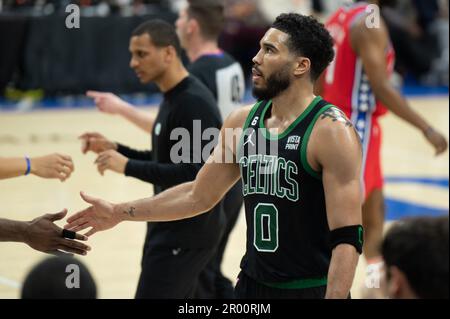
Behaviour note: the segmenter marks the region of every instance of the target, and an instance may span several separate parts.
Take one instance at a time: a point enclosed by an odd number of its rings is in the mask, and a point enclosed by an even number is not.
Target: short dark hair
[[[173,25],[163,20],[157,19],[152,19],[141,24],[132,32],[132,36],[139,36],[145,34],[149,35],[154,45],[159,48],[171,46],[175,48],[178,56],[181,57],[182,51],[179,38]]]
[[[221,0],[188,0],[189,5],[187,9],[188,18],[197,20],[200,27],[200,31],[203,37],[208,40],[218,40],[219,37],[224,27],[225,21],[224,6]]]
[[[333,40],[330,34],[322,24],[312,17],[293,13],[279,15],[273,24],[272,27],[289,35],[288,46],[290,51],[302,56],[309,58],[311,61],[311,77],[314,82],[334,59]]]
[[[391,266],[396,266],[405,274],[411,287],[418,297],[425,299],[444,298],[449,298],[449,219],[448,215],[441,217],[419,217],[406,219],[393,226],[388,232],[382,244],[382,253],[387,269]],[[388,272],[387,276],[389,280],[390,275]]]
[[[22,287],[21,296],[22,299],[95,299],[97,295],[96,285],[94,280],[86,266],[77,259],[70,257],[50,257],[38,263],[29,273],[26,278]],[[68,278],[72,273],[75,274],[74,270],[67,266],[74,265],[78,267],[79,271],[79,288],[74,288],[70,289],[66,284],[66,280],[72,281]]]

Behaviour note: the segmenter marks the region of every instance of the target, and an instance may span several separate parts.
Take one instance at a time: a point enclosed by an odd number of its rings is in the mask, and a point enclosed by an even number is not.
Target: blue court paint
[[[386,220],[397,220],[404,217],[421,216],[438,216],[446,214],[449,212],[448,208],[443,208],[433,207],[407,201],[397,200],[399,199],[386,198],[385,202],[386,204]],[[412,177],[407,177],[389,176],[385,178],[385,183],[390,184],[418,184],[426,186],[431,186],[445,189],[449,189],[449,181],[448,177],[442,178]]]
[[[448,209],[441,208],[437,208],[399,200],[395,199],[388,198],[385,200],[386,208],[386,220],[392,221],[407,217],[424,216],[439,216],[444,215],[449,213]]]
[[[385,177],[385,183],[392,184],[420,184],[429,186],[433,186],[441,188],[449,188],[449,179],[448,177],[442,178],[438,178],[416,177],[406,177],[400,176],[402,177],[394,176],[387,176],[389,177]]]
[[[442,96],[449,95],[449,87],[441,85],[433,86],[428,86],[420,84],[418,81],[411,76],[407,76],[404,80],[404,84],[402,88],[402,93],[408,97],[423,97]]]

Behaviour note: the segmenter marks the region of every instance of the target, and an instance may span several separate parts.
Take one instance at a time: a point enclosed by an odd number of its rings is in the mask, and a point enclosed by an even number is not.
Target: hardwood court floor
[[[94,167],[95,154],[82,155],[77,136],[86,131],[97,131],[110,138],[137,148],[147,148],[150,140],[147,135],[118,117],[108,116],[91,109],[86,110],[38,111],[24,114],[10,113],[0,113],[0,156],[35,156],[55,152],[62,152],[72,156],[76,169],[72,177],[64,183],[52,180],[43,180],[32,176],[0,181],[1,217],[20,220],[29,220],[42,214],[56,212],[68,207],[70,214],[87,206],[78,195],[80,190],[113,202],[117,202],[152,196],[151,187],[145,183],[109,172],[102,178]],[[96,278],[100,298],[133,298],[140,269],[141,250],[145,232],[145,223],[123,223],[113,230],[96,234],[88,241],[94,250],[82,259]],[[385,176],[412,176],[449,178],[448,153],[438,158],[434,157],[432,149],[425,141],[421,134],[391,115],[387,115],[382,121],[384,140],[382,154]],[[0,298],[17,298],[21,295],[19,286],[32,266],[46,256],[19,243],[0,243]],[[448,188],[437,188],[416,184],[388,185],[386,187],[386,196],[448,210],[449,195]],[[411,101],[413,107],[448,136],[449,128],[449,108],[448,97],[439,98],[415,99]],[[242,213],[227,246],[223,267],[225,274],[234,279],[239,271],[239,263],[245,249],[245,221]],[[365,270],[363,258],[361,258],[352,295],[357,298]]]

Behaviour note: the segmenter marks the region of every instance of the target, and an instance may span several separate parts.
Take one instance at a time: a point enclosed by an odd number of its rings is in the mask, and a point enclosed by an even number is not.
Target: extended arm
[[[234,184],[239,177],[239,167],[233,164],[205,164],[199,173],[195,181],[182,184],[170,189],[156,196],[143,199],[115,205],[102,200],[94,198],[83,193],[81,193],[82,198],[92,206],[82,211],[77,213],[68,219],[68,223],[64,228],[77,232],[92,227],[85,235],[90,236],[99,231],[103,231],[114,227],[119,223],[125,221],[171,221],[189,218],[199,215],[209,210],[217,204],[223,196]]]
[[[240,176],[239,166],[235,162],[231,163],[225,161],[225,159],[234,158],[237,137],[232,139],[223,137],[228,128],[241,128],[249,110],[243,108],[230,115],[221,131],[218,145],[208,161],[199,172],[194,182],[185,183],[168,190],[154,197],[116,205],[82,194],[83,198],[92,206],[74,215],[68,219],[68,223],[65,227],[74,231],[80,231],[92,227],[85,235],[89,236],[99,231],[110,229],[124,220],[135,221],[173,221],[193,217],[209,210],[217,204],[223,196],[235,183]]]
[[[151,133],[153,128],[154,122],[156,117],[153,115],[138,109],[125,101],[121,99],[117,96],[111,93],[104,92],[88,91],[86,96],[93,98],[98,109],[102,112],[109,114],[118,114],[146,132]]]
[[[384,24],[379,28],[367,28],[363,19],[355,25],[351,32],[351,42],[353,47],[361,59],[372,89],[377,100],[381,101],[390,111],[422,132],[428,141],[435,149],[437,154],[443,153],[448,147],[447,142],[443,135],[438,132],[424,119],[409,106],[407,102],[402,96],[390,83],[384,58],[386,49],[388,45],[388,34]]]
[[[164,192],[152,198],[140,200],[115,206],[115,214],[122,216],[122,220],[139,221],[169,221],[183,219],[193,217],[208,211],[218,203],[225,194],[235,183],[240,175],[239,167],[235,164],[207,163],[200,171],[195,181],[189,183],[185,183]]]
[[[116,142],[111,141],[101,134],[96,132],[87,132],[78,137],[82,142],[82,149],[83,155],[90,151],[99,154],[109,151],[116,151],[126,157],[130,159],[141,160],[150,160],[152,157],[152,151],[142,151],[133,149],[129,147]]]
[[[26,160],[25,158],[0,158],[0,179],[4,179],[8,178],[17,177],[25,174],[27,169],[27,165]]]
[[[54,178],[64,181],[69,178],[74,169],[74,166],[71,157],[63,154],[53,154],[45,156],[30,158],[30,173],[40,177],[49,179]],[[0,179],[12,178],[24,175],[27,170],[27,162],[25,158],[0,158]]]
[[[218,127],[221,124],[219,119],[209,109],[204,100],[197,97],[188,95],[183,98],[184,106],[173,112],[173,114],[167,120],[170,122],[163,124],[170,133],[171,141],[165,141],[164,145],[160,145],[158,149],[158,153],[170,155],[170,161],[161,161],[156,158],[140,158],[129,156],[134,154],[123,151],[127,149],[122,146],[118,147],[118,151],[123,155],[130,158],[130,161],[111,150],[100,155],[96,162],[101,174],[106,170],[111,170],[120,174],[124,174],[161,187],[168,188],[183,183],[194,180],[199,171],[202,166],[202,158],[206,161],[216,143],[216,139],[219,134]],[[200,121],[202,127],[209,128],[214,128],[213,134],[207,134],[207,129],[203,133],[203,138],[196,137],[196,121]],[[187,138],[177,131],[190,134]],[[177,143],[172,142],[172,140],[178,138]],[[187,148],[185,143],[189,143]],[[183,145],[181,149],[179,145]]]
[[[65,217],[67,213],[67,209],[57,214],[48,214],[37,218],[29,222],[4,219],[0,219],[0,242],[22,242],[27,244],[34,249],[42,252],[55,254],[58,250],[62,250],[81,255],[85,255],[90,249],[90,247],[82,243],[72,240],[66,239],[62,237],[62,229],[55,225],[54,222]],[[87,237],[76,233],[75,239],[79,240],[86,241]]]
[[[194,180],[201,167],[201,164],[185,164],[181,163],[179,164],[159,163],[152,161],[146,161],[130,160],[127,164],[124,172],[126,176],[130,176],[149,183],[163,187],[167,187]]]
[[[27,222],[11,220],[0,218],[0,241],[13,242],[25,242],[25,233],[27,226]]]

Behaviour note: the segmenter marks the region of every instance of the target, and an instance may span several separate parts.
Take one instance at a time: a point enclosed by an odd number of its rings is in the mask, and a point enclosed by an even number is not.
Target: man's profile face
[[[268,100],[277,96],[289,87],[292,81],[293,71],[293,57],[286,44],[289,38],[288,34],[273,28],[269,29],[260,42],[260,50],[253,59],[254,66],[252,71],[253,75],[252,79],[253,83],[253,95],[260,100]]]
[[[153,82],[163,74],[166,68],[166,64],[164,60],[164,48],[156,47],[153,43],[149,34],[145,33],[138,36],[132,36],[130,40],[129,49],[131,55],[130,66],[135,72],[141,83],[146,84]]]
[[[186,48],[187,40],[188,42],[189,28],[189,18],[187,10],[187,8],[183,8],[185,9],[180,10],[178,18],[175,24],[176,28],[176,31],[181,43],[181,47]]]

